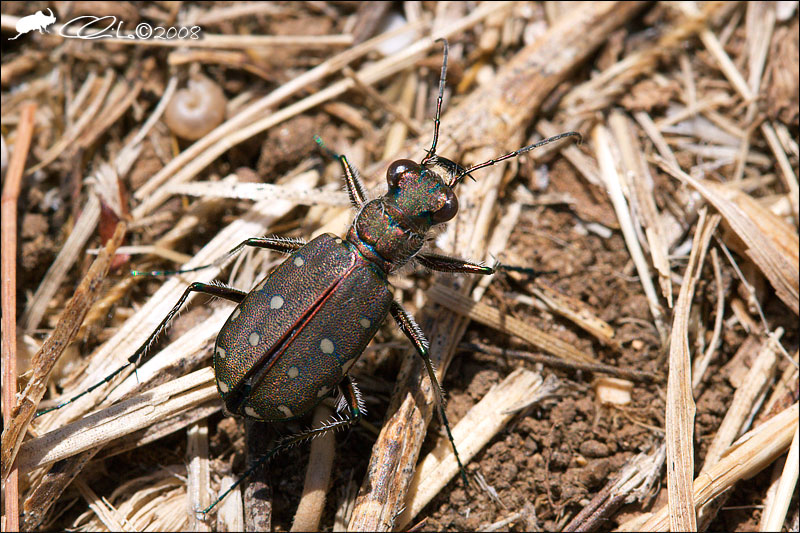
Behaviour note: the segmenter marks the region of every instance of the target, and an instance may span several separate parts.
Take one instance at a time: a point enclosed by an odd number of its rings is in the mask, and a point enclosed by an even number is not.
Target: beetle
[[[388,276],[412,260],[436,271],[487,275],[496,272],[493,267],[422,250],[431,227],[450,221],[458,212],[458,199],[453,189],[472,172],[565,137],[581,135],[575,132],[563,133],[466,169],[436,153],[447,65],[448,43],[443,39],[443,57],[431,147],[419,163],[405,158],[392,162],[386,172],[387,193],[369,201],[356,171],[344,156],[329,151],[318,137],[314,140],[341,163],[350,200],[357,212],[345,238],[325,233],[308,242],[280,237],[248,238],[213,264],[217,264],[247,246],[268,249],[290,255],[249,292],[218,284],[192,283],[142,346],[128,361],[135,365],[159,333],[165,329],[192,293],[199,292],[231,301],[237,304],[216,338],[212,361],[218,390],[228,413],[264,422],[284,422],[301,418],[338,388],[348,406],[344,413],[320,426],[284,438],[202,513],[208,512],[254,470],[279,451],[307,439],[355,424],[364,412],[362,397],[348,373],[388,315],[392,316],[422,359],[436,396],[438,412],[454,452],[465,486],[468,481],[454,442],[444,408],[443,394],[430,358],[428,341],[410,314],[390,294]],[[203,266],[171,273],[192,272],[212,265]]]

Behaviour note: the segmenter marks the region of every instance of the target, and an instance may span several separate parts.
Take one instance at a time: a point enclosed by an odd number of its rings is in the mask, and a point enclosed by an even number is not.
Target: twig
[[[219,505],[216,516],[217,531],[245,531],[243,515],[243,506],[241,490],[237,485]],[[223,494],[228,488],[236,482],[236,477],[229,475],[224,477],[220,483],[219,494]]]
[[[2,442],[6,442],[6,433],[14,420],[12,410],[16,403],[17,384],[16,321],[17,204],[23,175],[32,137],[34,132],[36,103],[28,103],[22,108],[14,151],[10,161],[2,194],[2,249],[2,285],[2,381],[4,429]],[[16,468],[10,469],[11,464],[5,462],[4,457],[5,509],[5,530],[10,531],[19,530],[19,509],[18,472]]]
[[[325,507],[326,494],[330,480],[335,454],[335,444],[336,440],[333,432],[327,432],[312,441],[303,490],[303,495],[296,511],[291,531],[312,531],[319,530],[319,523]],[[319,427],[332,417],[333,411],[326,406],[320,405],[315,409],[312,427]]]
[[[670,527],[674,531],[693,531],[697,530],[696,511],[691,498],[694,463],[693,433],[696,408],[693,397],[691,382],[691,358],[688,345],[689,317],[695,287],[701,273],[706,252],[712,236],[720,220],[719,214],[707,218],[705,207],[700,212],[689,261],[686,269],[675,309],[670,339],[669,362],[665,423],[667,451],[667,481],[669,500]]]
[[[717,249],[712,247],[711,252],[712,265],[715,277],[715,283],[717,291],[717,300],[715,312],[715,322],[712,337],[704,353],[699,357],[695,358],[692,370],[692,387],[696,392],[700,384],[720,341],[724,317],[725,301],[724,287]]]
[[[792,499],[792,495],[798,479],[798,459],[800,456],[800,427],[795,427],[795,433],[786,460],[775,497],[772,504],[765,510],[766,518],[763,523],[765,525],[759,530],[764,531],[780,531],[786,519],[787,512]]]
[[[480,343],[461,343],[458,348],[469,350],[474,350],[501,357],[509,356],[541,364],[553,368],[568,370],[577,370],[605,374],[616,377],[635,381],[652,383],[662,381],[660,377],[650,372],[627,368],[620,368],[601,363],[588,363],[531,352],[490,346]]]
[[[208,428],[207,421],[203,420],[190,427],[187,431],[187,450],[186,454],[188,463],[187,470],[187,512],[190,530],[196,532],[202,532],[211,530],[207,522],[201,520],[198,511],[206,508],[210,503],[210,482],[208,436]]]
[[[692,485],[694,506],[699,507],[732,487],[737,481],[754,476],[788,450],[798,426],[798,406],[796,402],[760,426],[748,432],[729,448],[720,461],[707,472],[698,476]],[[638,524],[637,529],[643,531],[658,531],[665,532],[670,530],[668,505],[664,505],[643,524]],[[628,530],[623,523],[620,530]]]
[[[209,368],[204,368],[155,388],[36,438],[25,442],[21,447],[18,459],[19,468],[25,472],[37,467],[45,466],[99,446],[143,428],[150,426],[154,420],[159,420],[173,416],[194,406],[215,398],[217,394],[213,371]]]
[[[598,316],[598,312],[585,303],[578,299],[562,293],[546,283],[540,278],[536,278],[530,292],[542,302],[548,310],[564,317],[593,336],[603,344],[611,347],[618,351],[620,350],[620,345],[614,338],[616,333],[612,327]]]
[[[628,205],[624,196],[620,180],[611,151],[609,136],[608,132],[604,126],[599,125],[594,128],[593,138],[601,175],[603,178],[619,221],[626,245],[639,275],[639,280],[644,290],[655,325],[661,337],[662,345],[666,342],[667,331],[657,294],[651,278],[649,267],[637,237]]]
[[[93,234],[100,218],[100,201],[95,193],[91,192],[84,207],[69,236],[43,278],[36,290],[21,318],[25,331],[30,331],[38,327],[47,308],[50,304],[54,295],[69,272],[70,268],[81,254],[83,247]]]
[[[453,435],[462,460],[467,462],[485,446],[517,413],[510,410],[519,403],[528,400],[544,382],[540,375],[521,368],[514,371],[500,383],[494,386],[479,403],[475,405],[453,429]],[[408,489],[408,501],[405,509],[396,521],[396,529],[403,529],[459,471],[449,440],[443,437],[439,439],[435,448],[420,463]]]
[[[750,412],[771,382],[779,361],[776,347],[783,332],[782,328],[778,328],[773,337],[767,337],[762,344],[758,354],[740,385],[737,389],[713,440],[708,448],[701,473],[706,472],[719,461],[725,451],[744,430],[748,429]],[[714,517],[719,506],[713,501],[698,509],[698,524],[704,529]]]
[[[226,198],[247,199],[256,201],[265,200],[288,200],[301,205],[324,205],[349,206],[350,202],[346,192],[329,188],[317,188],[299,189],[286,186],[268,183],[250,183],[234,181],[238,177],[234,174],[216,182],[200,181],[189,183],[181,183],[164,187],[164,190],[172,194],[188,195],[204,198]]]
[[[273,500],[274,486],[278,486],[270,478],[269,474],[270,470],[269,465],[264,463],[257,465],[266,450],[274,446],[274,438],[275,433],[269,425],[254,420],[246,419],[244,423],[245,429],[245,446],[246,466],[248,470],[255,468],[246,480],[241,496],[244,503],[244,531],[272,531]]]
[[[666,446],[662,444],[647,453],[641,453],[629,460],[618,472],[572,520],[563,528],[563,532],[603,530],[607,528],[608,520],[619,507],[626,503],[643,502],[651,492],[652,488],[660,478],[663,465],[666,459]]]
[[[116,249],[123,240],[125,232],[125,223],[121,222],[117,224],[114,235],[108,242],[104,250],[97,257],[66,306],[53,332],[44,343],[33,359],[33,374],[13,409],[13,417],[3,434],[2,449],[3,475],[7,474],[7,469],[13,462],[29,424],[33,418],[39,402],[45,393],[49,376],[58,359],[76,334],[92,304],[99,296],[103,281],[114,257]]]
[[[634,134],[632,121],[620,111],[614,111],[609,118],[609,125],[616,139],[625,171],[628,193],[634,212],[638,215],[637,220],[646,237],[653,265],[657,272],[662,295],[671,309],[673,303],[673,296],[670,267],[668,257],[668,244],[656,205],[653,179],[648,166],[638,137]],[[638,113],[646,117],[639,123],[651,121],[649,115]]]
[[[414,136],[419,136],[423,134],[423,131],[419,124],[412,120],[395,105],[384,98],[379,92],[369,85],[362,82],[353,70],[347,65],[343,70],[344,74],[355,83],[356,88],[375,101],[388,112],[398,120],[405,124]]]
[[[99,520],[107,527],[109,531],[134,531],[124,517],[106,501],[98,496],[83,479],[78,479],[75,483],[77,488]]]
[[[793,170],[786,153],[783,148],[779,140],[771,122],[766,121],[760,125],[763,134],[775,156],[785,184],[788,192],[788,196],[796,221],[800,218],[800,208],[798,205],[800,194],[800,189],[798,185],[798,179]]]
[[[482,302],[475,302],[469,298],[440,284],[436,284],[428,290],[427,294],[431,301],[435,302],[454,313],[461,315],[502,332],[514,335],[538,348],[564,360],[592,364],[598,363],[594,357],[578,349],[571,344],[514,317],[505,315],[498,309]]]

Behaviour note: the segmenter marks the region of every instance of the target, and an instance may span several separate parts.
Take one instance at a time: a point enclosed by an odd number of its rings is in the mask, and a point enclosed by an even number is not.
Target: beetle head
[[[407,159],[401,159],[392,163],[387,170],[388,196],[392,198],[408,217],[424,221],[429,225],[444,223],[452,219],[458,211],[458,200],[453,190],[433,167],[427,164],[422,165]]]

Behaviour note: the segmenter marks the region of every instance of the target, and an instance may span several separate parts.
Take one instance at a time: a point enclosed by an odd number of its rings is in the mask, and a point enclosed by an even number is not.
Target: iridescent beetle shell
[[[214,365],[219,391],[229,412],[265,421],[291,420],[309,412],[338,385],[374,335],[388,313],[391,297],[384,274],[372,264],[364,260],[351,244],[331,234],[323,234],[290,256],[259,284],[235,309],[218,335],[214,353]]]

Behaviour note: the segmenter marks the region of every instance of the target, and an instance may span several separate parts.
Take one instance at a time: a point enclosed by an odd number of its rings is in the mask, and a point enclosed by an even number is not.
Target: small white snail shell
[[[201,76],[197,76],[188,81],[188,87],[177,91],[165,110],[164,120],[169,129],[177,136],[189,140],[195,140],[200,138],[220,124],[224,120],[226,105],[226,98],[220,86],[208,78]]]

